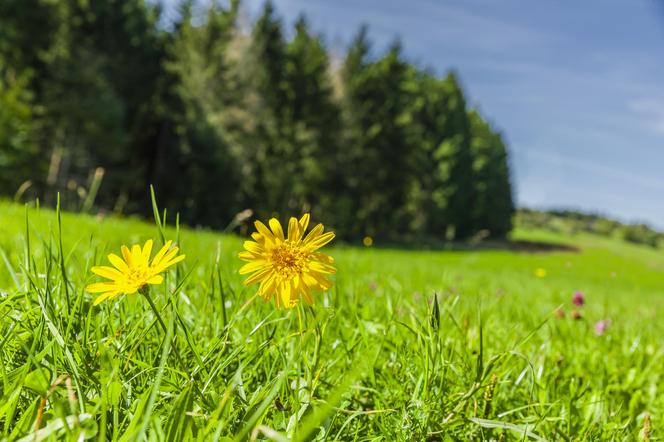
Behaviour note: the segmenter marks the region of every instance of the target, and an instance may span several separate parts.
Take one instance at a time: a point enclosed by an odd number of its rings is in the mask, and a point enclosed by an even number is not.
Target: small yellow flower
[[[373,238],[370,236],[365,236],[363,239],[363,245],[366,247],[371,247],[373,244]]]
[[[122,258],[112,253],[108,255],[108,259],[114,267],[104,266],[96,266],[91,268],[91,272],[111,280],[87,285],[86,290],[90,293],[102,293],[94,300],[94,305],[117,297],[124,294],[133,294],[150,284],[157,285],[163,283],[163,278],[160,274],[173,265],[183,260],[185,255],[178,255],[178,247],[171,248],[172,241],[168,241],[150,261],[150,257],[153,245],[153,240],[147,240],[142,249],[139,245],[133,245],[130,249],[123,245],[121,249],[122,253]]]
[[[244,246],[245,250],[238,255],[241,259],[248,262],[239,271],[241,275],[252,273],[244,282],[245,285],[260,282],[258,292],[266,301],[275,296],[277,307],[291,308],[296,306],[301,298],[308,304],[313,304],[312,291],[324,291],[332,287],[332,282],[327,279],[327,275],[335,273],[336,269],[332,265],[334,258],[316,251],[332,240],[336,235],[332,232],[323,233],[324,229],[323,224],[318,224],[304,237],[310,218],[309,214],[304,214],[300,220],[290,217],[287,237],[277,219],[273,218],[269,221],[269,229],[260,221],[255,222],[256,232],[252,234],[253,241],[245,241]]]
[[[539,278],[544,278],[547,276],[547,272],[546,269],[542,268],[537,268],[534,272],[535,276]]]

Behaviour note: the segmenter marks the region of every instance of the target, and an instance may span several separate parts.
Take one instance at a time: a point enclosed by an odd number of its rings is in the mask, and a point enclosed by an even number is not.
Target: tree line
[[[644,223],[627,223],[619,221],[598,213],[588,213],[569,209],[547,210],[546,211],[526,208],[520,208],[515,216],[518,225],[527,228],[543,229],[568,235],[576,235],[580,233],[589,233],[610,238],[619,239],[636,244],[649,246],[653,248],[661,248],[664,243],[664,233]]]
[[[259,218],[309,211],[348,239],[367,235],[391,240],[424,237],[464,239],[476,235],[503,237],[511,230],[514,210],[507,149],[502,135],[476,109],[469,109],[457,76],[452,72],[442,76],[407,61],[397,40],[384,52],[373,51],[366,27],[359,30],[343,55],[332,57],[323,37],[312,30],[303,16],[288,30],[270,2],[250,25],[243,22],[239,0],[223,7],[214,2],[205,9],[191,1],[180,2],[178,16],[166,21],[159,5],[142,0],[112,0],[101,2],[30,0],[1,0],[0,5],[0,193],[24,199],[37,197],[48,205],[59,191],[67,208],[144,214],[149,209],[147,187],[153,183],[162,205],[180,213],[182,222],[224,229],[248,209]]]

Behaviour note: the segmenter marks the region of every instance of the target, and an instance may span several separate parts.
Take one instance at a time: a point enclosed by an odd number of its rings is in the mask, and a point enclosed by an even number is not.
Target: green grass
[[[664,351],[661,344],[664,327],[659,319],[664,307],[664,253],[593,236],[565,238],[544,232],[516,231],[517,239],[573,243],[582,249],[579,253],[519,253],[503,251],[411,251],[343,246],[328,248],[338,267],[334,289],[317,297],[315,307],[285,311],[254,297],[255,287],[244,287],[237,272],[242,239],[202,230],[167,229],[167,236],[178,241],[187,258],[152,294],[168,329],[161,329],[144,297],[128,296],[93,307],[84,285],[97,280],[88,270],[122,245],[160,237],[157,226],[135,220],[63,214],[60,236],[56,212],[0,203],[0,440],[77,440],[80,436],[103,440],[304,440],[312,437],[321,440],[637,440],[648,416],[652,416],[652,441],[662,436],[660,417],[664,415]],[[588,299],[580,320],[570,319],[571,297],[579,289]],[[602,337],[594,335],[594,322],[609,317],[614,323]],[[552,314],[560,305],[568,313],[563,320]],[[537,267],[548,271],[545,279],[533,276]]]

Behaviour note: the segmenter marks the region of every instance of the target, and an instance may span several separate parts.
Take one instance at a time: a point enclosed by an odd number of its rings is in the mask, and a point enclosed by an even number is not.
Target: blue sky
[[[664,224],[664,12],[655,0],[559,0],[553,1],[501,0],[273,0],[277,10],[289,27],[300,13],[305,13],[314,30],[323,34],[329,48],[336,53],[341,53],[362,23],[368,24],[376,53],[381,53],[396,36],[401,39],[405,54],[410,60],[443,74],[452,67],[459,73],[470,105],[478,107],[504,134],[510,146],[512,172],[518,204],[537,207],[569,207],[597,211],[630,221],[646,221],[661,228]],[[255,17],[262,5],[262,0],[248,0],[243,3],[248,17]]]

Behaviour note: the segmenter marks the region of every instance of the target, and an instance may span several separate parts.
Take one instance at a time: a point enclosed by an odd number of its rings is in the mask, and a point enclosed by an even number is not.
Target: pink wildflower
[[[579,307],[583,307],[585,303],[585,297],[583,293],[579,291],[573,295],[572,302],[575,306]]]

